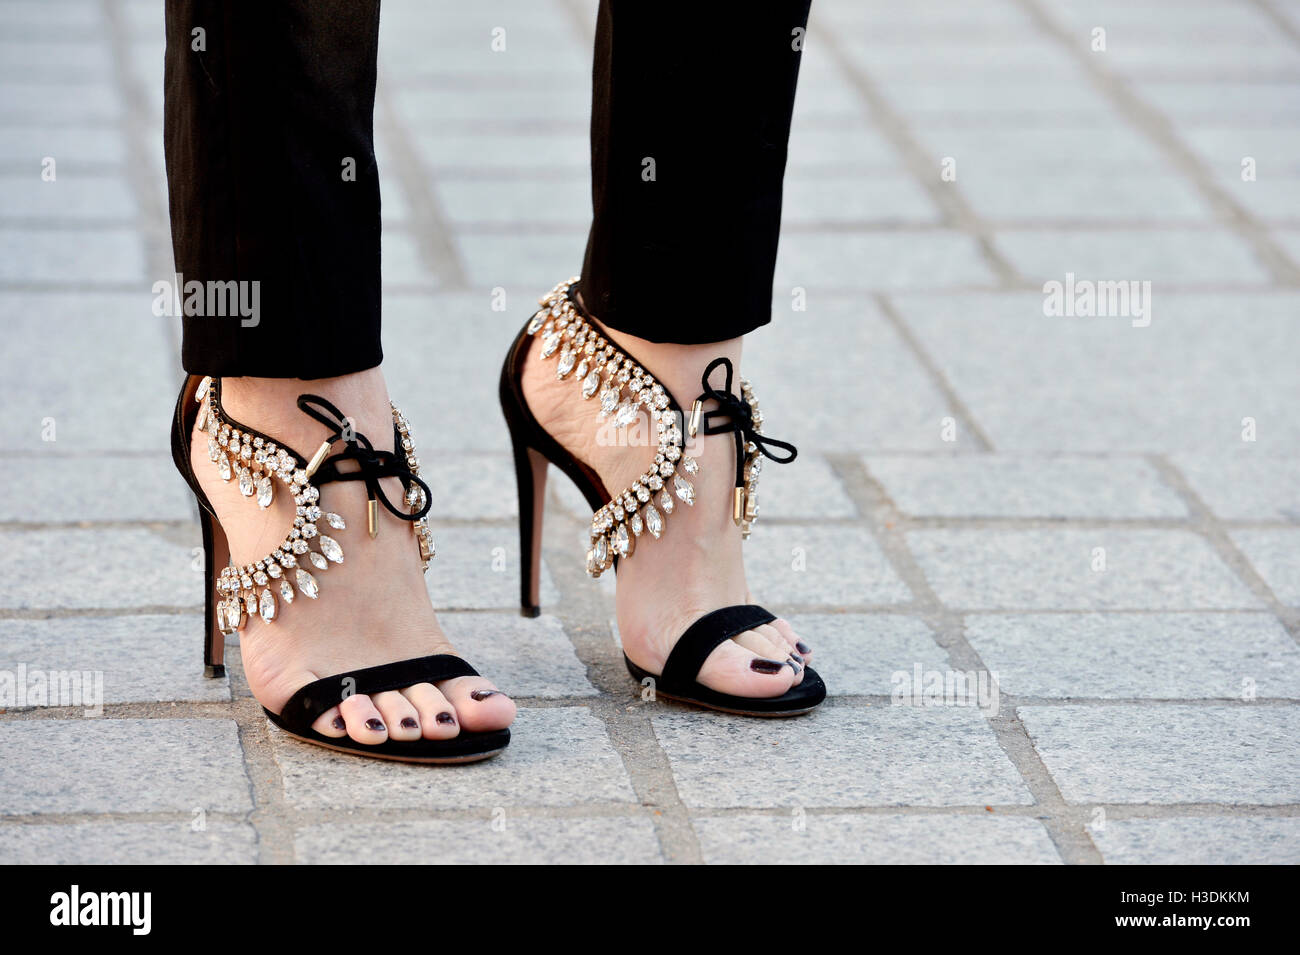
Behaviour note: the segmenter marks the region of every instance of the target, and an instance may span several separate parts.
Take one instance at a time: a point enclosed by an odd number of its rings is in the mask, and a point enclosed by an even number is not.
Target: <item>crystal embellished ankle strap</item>
[[[405,417],[391,404],[398,452],[377,451],[365,436],[352,430],[349,422],[331,403],[314,395],[302,395],[297,402],[300,409],[332,430],[310,461],[292,449],[229,418],[220,403],[220,380],[208,377],[201,381],[194,395],[200,405],[195,428],[208,434],[208,456],[223,481],[236,480],[242,496],[254,497],[263,510],[272,504],[277,483],[285,486],[296,502],[294,523],[283,543],[260,560],[241,566],[232,564],[221,571],[217,580],[217,624],[227,634],[239,629],[256,613],[268,624],[276,619],[279,607],[275,591],[286,606],[299,594],[315,600],[321,590],[314,574],[298,563],[303,557],[320,573],[344,561],[343,548],[331,533],[346,531],[346,522],[338,513],[322,511],[319,487],[333,481],[364,480],[368,493],[368,524],[371,537],[377,534],[378,503],[400,519],[411,523],[425,570],[436,549],[427,519],[431,498],[427,484],[418,477],[419,462]],[[405,513],[389,501],[379,482],[389,476],[403,481]],[[336,465],[345,459],[355,463],[355,469],[341,472]],[[333,444],[345,440],[345,450],[330,456]]]
[[[733,366],[728,358],[718,358],[707,367],[702,380],[703,391],[693,404],[689,422],[671,393],[634,359],[610,341],[594,318],[577,302],[577,277],[559,284],[539,300],[540,308],[528,321],[526,333],[540,338],[540,356],[544,359],[556,358],[556,378],[561,381],[572,375],[584,400],[598,397],[600,418],[620,430],[638,420],[644,408],[656,428],[658,447],[652,464],[633,484],[615,494],[593,514],[586,562],[588,574],[597,578],[619,558],[631,558],[639,538],[646,532],[660,539],[677,500],[692,507],[696,492],[689,476],[699,474],[699,462],[686,452],[684,430],[694,439],[703,427],[703,434],[736,433],[736,485],[732,514],[746,539],[758,515],[757,488],[763,455],[783,464],[793,460],[798,452],[791,444],[762,436],[762,417],[749,382],[741,377],[739,397],[732,393]],[[709,385],[709,375],[718,367],[726,367],[726,380],[721,392]],[[719,407],[705,414],[702,405],[712,399]],[[773,453],[769,445],[783,449],[785,457]]]

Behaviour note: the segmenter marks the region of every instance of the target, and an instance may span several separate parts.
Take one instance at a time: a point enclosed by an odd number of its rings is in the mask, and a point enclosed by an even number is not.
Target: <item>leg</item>
[[[607,326],[656,343],[697,344],[734,339],[770,321],[771,287],[779,232],[783,177],[802,43],[795,43],[795,31],[806,27],[810,2],[757,2],[741,6],[701,4],[692,9],[690,20],[680,20],[649,4],[618,4],[605,1],[599,9],[594,65],[591,134],[593,217],[582,273],[583,302]],[[686,307],[666,310],[663,303],[669,294]]]
[[[394,451],[393,423],[381,370],[379,185],[372,138],[379,4],[370,0],[291,0],[264,4],[178,0],[167,5],[165,138],[175,261],[186,282],[259,282],[259,320],[251,326],[234,317],[191,315],[184,318],[183,362],[187,372],[221,378],[222,404],[229,415],[309,456],[330,433],[296,408],[296,397],[307,391],[333,401],[381,451]],[[344,565],[322,573],[321,600],[298,600],[269,623],[251,615],[240,640],[244,673],[257,700],[276,713],[301,685],[337,673],[451,650],[431,607],[409,525],[380,509],[377,536],[351,532]],[[369,696],[355,695],[320,717],[314,728],[324,735],[380,744],[386,739],[448,738],[461,731],[503,728],[513,719],[514,705],[482,678],[463,677]],[[302,507],[283,493],[263,512],[208,462],[207,436],[195,431],[190,448],[195,472],[227,535],[235,562],[255,562],[282,541]],[[367,526],[367,491],[360,481],[325,484],[321,499],[353,529]],[[382,481],[388,499],[401,502],[403,493],[395,477]]]
[[[694,21],[684,24],[647,5],[603,2],[600,8],[594,73],[592,143],[594,217],[580,284],[582,301],[619,345],[642,361],[686,407],[701,390],[702,373],[713,358],[725,356],[739,369],[743,335],[768,321],[780,214],[782,181],[800,51],[795,32],[806,25],[809,3],[756,3],[726,14],[708,5],[693,10]],[[702,465],[694,484],[699,506],[680,509],[662,540],[617,568],[617,604],[620,633],[630,659],[657,674],[676,640],[694,620],[721,606],[751,602],[743,567],[740,532],[730,517],[735,455],[728,435],[700,439],[695,455]],[[574,401],[572,384],[556,380],[554,369],[532,350],[522,376],[527,402],[542,425],[571,453],[595,470],[609,490],[629,486],[644,469],[654,449],[613,446],[599,437],[600,421],[592,402]],[[785,620],[744,633],[715,651],[700,671],[701,682],[723,692],[748,696],[778,696],[802,679],[800,666],[810,652]]]

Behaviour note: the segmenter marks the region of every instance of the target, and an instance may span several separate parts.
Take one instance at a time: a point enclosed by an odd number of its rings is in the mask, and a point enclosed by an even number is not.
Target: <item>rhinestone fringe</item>
[[[221,571],[217,580],[217,625],[225,633],[241,629],[254,614],[269,624],[277,618],[281,604],[290,605],[299,595],[316,600],[321,590],[315,575],[300,564],[300,559],[320,573],[344,561],[344,551],[333,535],[346,530],[346,521],[339,514],[321,510],[319,490],[291,452],[259,436],[243,433],[228,420],[220,405],[218,390],[211,377],[203,378],[194,397],[201,405],[195,427],[208,435],[208,455],[223,481],[237,480],[241,493],[248,498],[256,495],[259,506],[265,508],[273,502],[277,481],[293,497],[296,509],[293,526],[282,543],[262,559],[242,566],[232,564]],[[392,406],[393,419],[408,466],[418,476],[418,461],[407,422],[396,406]],[[426,517],[412,524],[425,570],[434,552],[434,543]],[[405,499],[413,514],[423,506],[425,496],[419,485],[412,485]]]
[[[643,534],[658,539],[665,531],[668,518],[678,504],[694,505],[695,493],[691,477],[699,473],[699,463],[685,452],[682,422],[663,386],[580,315],[568,296],[576,277],[559,284],[539,299],[540,309],[530,318],[525,331],[540,340],[540,357],[556,361],[556,378],[576,381],[583,400],[598,399],[600,419],[615,430],[625,429],[646,412],[656,429],[658,446],[653,463],[631,486],[624,488],[593,514],[586,562],[588,575],[598,577],[613,564],[615,557],[630,558]],[[761,466],[758,448],[750,442],[745,467],[746,492],[742,528],[745,537],[757,515],[756,485]],[[752,388],[741,378],[742,397],[753,404]],[[754,429],[759,432],[761,417],[755,412]]]

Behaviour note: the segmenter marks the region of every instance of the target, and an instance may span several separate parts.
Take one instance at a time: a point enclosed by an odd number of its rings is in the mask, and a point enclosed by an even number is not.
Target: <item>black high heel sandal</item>
[[[220,405],[220,380],[189,375],[178,397],[172,431],[172,452],[175,465],[196,496],[203,538],[206,576],[204,670],[206,677],[224,677],[224,639],[242,629],[254,614],[270,625],[296,598],[318,599],[321,590],[316,575],[344,562],[343,548],[332,535],[347,530],[342,516],[322,510],[320,487],[334,481],[362,480],[368,488],[368,533],[376,536],[379,505],[411,526],[425,570],[434,554],[434,542],[428,526],[429,488],[418,476],[418,462],[405,417],[393,406],[395,452],[376,451],[365,436],[351,430],[344,415],[327,400],[311,395],[299,396],[298,408],[332,430],[310,461],[289,447],[230,418]],[[498,754],[509,744],[510,731],[465,732],[447,740],[389,740],[373,745],[322,735],[311,727],[319,716],[352,694],[371,694],[478,673],[458,655],[438,654],[351,671],[315,681],[297,690],[278,714],[263,708],[272,723],[298,739],[333,750],[384,759],[425,763],[475,762]],[[209,458],[223,481],[236,480],[242,494],[269,508],[276,493],[291,493],[296,505],[295,522],[282,544],[264,558],[241,567],[231,564],[227,539],[213,508],[194,475],[190,457],[191,437],[196,430],[207,433]],[[381,478],[398,477],[403,484],[406,512],[392,504],[379,486]],[[345,449],[331,455],[331,448],[347,434]],[[351,470],[340,472],[338,463],[352,461]]]
[[[699,463],[685,453],[684,435],[734,433],[736,448],[736,482],[731,515],[746,538],[757,515],[756,489],[763,456],[782,464],[793,460],[797,452],[791,444],[761,436],[762,419],[748,382],[742,379],[740,397],[732,393],[733,368],[728,358],[715,359],[704,372],[701,393],[687,418],[672,394],[639,363],[617,346],[577,301],[577,278],[558,285],[539,301],[541,306],[517,336],[506,357],[500,383],[500,401],[512,437],[520,507],[521,606],[524,616],[538,615],[542,524],[547,463],[554,464],[578,486],[594,510],[586,569],[593,578],[633,555],[642,536],[660,538],[676,505],[694,505],[694,487],[689,476],[698,473]],[[536,420],[522,394],[523,361],[534,340],[540,341],[542,359],[556,358],[556,377],[579,381],[582,399],[599,398],[601,418],[613,418],[614,427],[625,427],[647,409],[658,431],[658,451],[651,467],[629,488],[611,495],[593,469],[567,452]],[[825,700],[826,686],[813,668],[803,667],[804,679],[781,696],[764,698],[736,696],[715,691],[698,682],[698,672],[711,652],[732,637],[777,618],[757,605],[735,605],[710,612],[694,622],[674,645],[661,674],[652,674],[624,656],[629,673],[640,682],[651,681],[658,695],[703,707],[746,716],[775,717],[804,714]],[[708,384],[711,372],[725,367],[726,382],[720,391]],[[703,403],[716,400],[718,408],[705,414]],[[791,658],[789,665],[798,671],[800,664]]]

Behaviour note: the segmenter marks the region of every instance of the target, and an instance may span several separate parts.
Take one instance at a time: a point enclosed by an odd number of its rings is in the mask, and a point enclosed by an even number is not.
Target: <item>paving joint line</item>
[[[1162,480],[1183,500],[1189,511],[1190,518],[1189,527],[1201,536],[1235,576],[1256,597],[1264,602],[1266,610],[1279,621],[1293,641],[1300,645],[1300,608],[1291,608],[1281,602],[1272,589],[1230,537],[1228,530],[1195,490],[1176,466],[1163,455],[1153,453],[1148,458]]]
[[[462,291],[469,287],[466,270],[453,238],[448,218],[432,186],[432,176],[424,167],[422,159],[400,117],[381,70],[376,95],[376,111],[384,141],[390,150],[390,159],[410,212],[408,227],[415,238],[423,263],[444,291]]]
[[[650,708],[628,703],[634,699],[629,692],[632,685],[608,622],[612,615],[606,596],[579,566],[572,547],[588,525],[558,505],[555,483],[549,483],[542,557],[561,596],[556,614],[574,651],[587,670],[587,679],[601,694],[584,704],[604,723],[608,740],[619,755],[631,787],[641,805],[656,812],[650,817],[665,861],[684,864],[703,862],[703,855],[688,809],[679,793],[669,758],[654,732]],[[548,481],[569,479],[556,469],[548,466]]]
[[[858,67],[832,29],[817,30],[817,41],[828,53],[866,108],[868,120],[903,158],[903,165],[930,198],[946,223],[970,236],[975,242],[985,263],[1003,286],[1025,285],[1025,280],[1011,262],[997,249],[992,233],[977,216],[954,182],[943,182],[937,173],[937,164],[912,133],[902,116],[897,113],[867,74]]]
[[[960,398],[934,358],[928,353],[887,294],[878,291],[872,296],[885,320],[922,368],[934,387],[939,391],[948,407],[957,420],[972,436],[977,449],[981,452],[991,452],[995,450],[993,443],[964,401]]]
[[[1278,10],[1271,0],[1248,0],[1252,5],[1272,21],[1275,26],[1290,40],[1293,45],[1300,46],[1300,30],[1285,14]]]
[[[133,76],[130,67],[130,42],[120,5],[112,0],[101,0],[101,7],[108,25],[108,40],[112,55],[114,84],[124,103],[124,109],[117,125],[125,141],[127,156],[125,175],[140,211],[141,221],[134,225],[144,245],[146,267],[153,275],[170,279],[175,271],[170,234],[169,217],[159,202],[155,188],[158,181],[153,163],[155,154],[143,145],[152,138],[153,124],[149,121],[150,99]],[[162,315],[158,320],[171,347],[168,354],[175,357],[180,355],[179,322]],[[144,289],[132,287],[132,291],[140,293],[143,311]]]
[[[1277,285],[1293,288],[1300,284],[1300,268],[1252,215],[1212,179],[1201,161],[1176,132],[1173,122],[1161,111],[1147,103],[1133,88],[1128,80],[1100,66],[1096,57],[1088,54],[1078,44],[1072,43],[1065,29],[1035,0],[1014,0],[1031,21],[1068,53],[1119,115],[1142,136],[1156,145],[1172,164],[1197,190],[1216,214],[1246,242]]]
[[[860,460],[840,461],[836,470],[844,485],[853,489],[853,495],[874,526],[872,530],[887,560],[914,596],[919,616],[931,631],[934,641],[945,651],[952,666],[963,671],[991,672],[967,638],[963,616],[945,606],[938,598],[908,547],[895,505]],[[1051,773],[1033,745],[1013,707],[1010,715],[980,713],[993,733],[1001,751],[1005,754],[1043,814],[1042,823],[1063,861],[1068,864],[1101,864],[1101,854],[1080,822],[1077,812],[1065,799]]]

